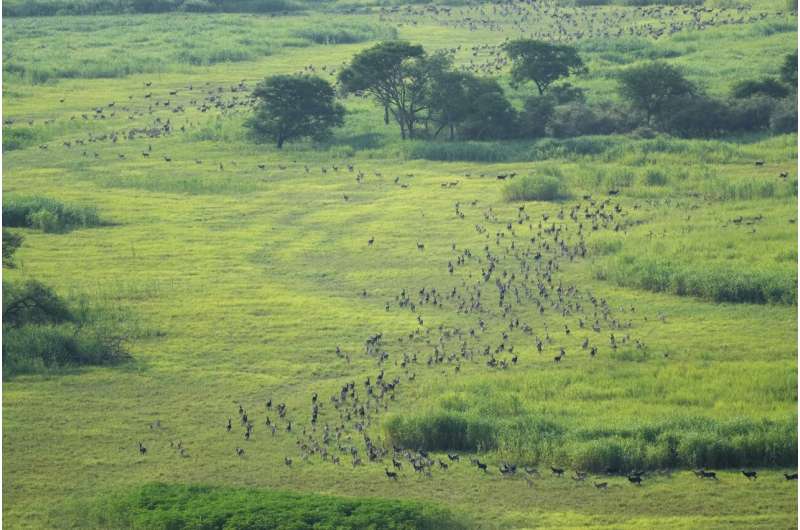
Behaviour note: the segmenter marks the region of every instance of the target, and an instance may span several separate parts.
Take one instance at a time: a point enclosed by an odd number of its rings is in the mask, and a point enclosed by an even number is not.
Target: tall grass
[[[590,372],[549,370],[546,377],[531,377],[520,374],[488,380],[473,376],[457,385],[430,409],[387,417],[383,425],[386,438],[394,445],[416,449],[492,451],[501,458],[522,462],[556,463],[590,471],[703,467],[792,466],[797,463],[796,377],[787,366],[759,363],[719,367],[695,367],[675,366],[655,368],[648,364],[611,362]],[[749,379],[742,382],[743,371]]]
[[[3,199],[2,221],[4,226],[11,227],[24,227],[37,229],[47,232],[64,232],[72,229],[99,226],[103,224],[94,208],[84,206],[66,205],[54,199],[38,196],[14,196]]]
[[[358,498],[344,498],[331,496],[242,488],[160,484],[155,483],[103,498],[81,516],[87,518],[77,522],[81,526],[85,525],[112,528],[191,528],[238,530],[250,530],[282,528],[334,528],[343,530],[368,528],[442,530],[464,528],[465,524],[444,509],[422,502]]]
[[[682,296],[695,296],[719,302],[797,304],[797,277],[787,267],[753,268],[745,270],[727,264],[703,263],[683,263],[673,258],[667,258],[650,255],[636,255],[624,254],[613,258],[595,273],[599,278],[614,281],[620,285],[660,292],[666,292]]]

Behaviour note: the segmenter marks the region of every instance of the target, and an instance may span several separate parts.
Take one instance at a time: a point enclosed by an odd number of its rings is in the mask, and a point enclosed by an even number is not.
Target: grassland
[[[402,142],[371,102],[349,98],[347,124],[326,144],[290,143],[281,151],[248,140],[243,128],[248,90],[265,75],[313,69],[328,78],[357,51],[390,32],[433,49],[456,47],[460,65],[493,63],[492,48],[472,52],[474,43],[495,46],[518,31],[519,14],[502,7],[454,7],[449,17],[418,7],[366,14],[308,13],[284,16],[186,14],[4,19],[4,137],[16,140],[4,154],[4,200],[37,195],[95,213],[103,224],[53,232],[22,227],[25,240],[6,281],[41,280],[69,300],[87,299],[131,327],[130,362],[118,366],[56,369],[3,381],[3,518],[9,528],[111,527],[123,523],[97,518],[97,503],[120,491],[119,499],[137,499],[148,483],[203,484],[258,503],[258,490],[416,501],[449,510],[470,527],[796,528],[797,486],[782,477],[797,466],[797,135],[749,136],[712,140],[600,137],[497,143]],[[591,74],[575,81],[593,99],[615,99],[614,73],[624,65],[658,56],[681,66],[712,94],[725,95],[737,80],[776,74],[782,56],[796,49],[796,18],[782,5],[763,3],[744,13],[742,22],[679,31],[653,40],[645,31],[670,17],[625,7],[564,8],[591,37],[575,39]],[[502,270],[519,273],[510,242],[521,246],[543,226],[557,222],[575,243],[577,225],[567,216],[574,204],[589,207],[585,194],[625,213],[585,234],[586,256],[561,260],[553,282],[579,288],[575,300],[589,305],[587,292],[603,298],[621,327],[594,333],[579,327],[579,313],[565,315],[549,305],[543,314],[530,297],[514,304],[512,316],[531,326],[532,334],[509,328],[492,280],[485,287],[484,331],[465,341],[474,356],[462,358],[455,330],[477,329],[478,314],[459,312],[450,298],[435,306],[419,301],[419,289],[464,289],[481,276],[481,264],[471,259],[450,274],[447,265],[465,248],[478,257],[488,245]],[[402,379],[387,411],[371,414],[366,428],[373,440],[430,450],[441,460],[446,449],[463,452],[463,460],[424,478],[406,464],[395,482],[383,470],[390,461],[353,467],[344,455],[340,466],[313,456],[305,460],[296,442],[309,427],[311,396],[316,391],[322,404],[318,429],[341,422],[330,400],[346,382],[375,378],[382,366],[364,351],[365,339],[382,332],[386,377]],[[510,201],[500,174],[556,178],[572,197],[560,202]],[[295,431],[272,434],[265,425],[267,399],[287,404]],[[538,466],[542,474],[530,486],[520,477],[502,477],[496,467],[504,461]],[[242,404],[257,427],[250,441],[224,427]],[[487,367],[482,347],[502,345],[496,359],[511,362],[510,344],[520,359],[506,370]],[[604,471],[607,467],[648,470],[640,488]],[[591,472],[587,482],[549,476],[549,465]],[[349,43],[319,44],[333,28],[351,28],[356,37]],[[717,470],[719,481],[697,479],[689,470],[702,465]],[[529,31],[553,32],[553,16],[541,16]],[[416,314],[397,302],[404,288],[419,306]],[[587,333],[600,350],[593,360],[580,346]],[[496,72],[517,104],[525,89],[508,87],[506,70]],[[169,118],[171,131],[152,137],[130,131],[161,129]],[[467,462],[472,456],[491,464],[486,475]],[[750,483],[738,468],[758,468],[759,480]],[[643,35],[601,36],[618,26]],[[418,355],[418,363],[402,366],[403,353]],[[444,360],[426,365],[438,345]],[[537,353],[534,337],[552,336]],[[352,429],[343,436],[357,445],[361,436]],[[609,330],[618,336],[619,348],[610,347]],[[739,19],[734,9],[718,17]],[[568,355],[554,364],[560,346]],[[607,491],[591,486],[607,480]]]

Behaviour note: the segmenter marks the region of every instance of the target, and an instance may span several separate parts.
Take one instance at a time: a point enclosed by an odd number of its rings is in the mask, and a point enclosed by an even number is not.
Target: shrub
[[[683,137],[711,137],[721,134],[729,129],[730,123],[730,115],[729,110],[725,104],[718,100],[702,96],[688,96],[672,99],[665,110],[658,117],[659,125],[667,132]]]
[[[555,111],[553,99],[546,96],[531,96],[525,100],[523,111],[519,114],[519,129],[521,137],[530,138],[540,138],[546,136],[547,132],[547,127]]]
[[[775,98],[784,98],[789,94],[789,90],[786,85],[773,78],[764,78],[759,80],[747,80],[737,83],[732,90],[732,97],[740,99],[749,98],[755,96],[763,96]]]
[[[15,265],[13,261],[13,257],[17,249],[21,246],[24,239],[23,236],[7,230],[3,228],[2,233],[2,263],[3,267],[13,268]]]
[[[102,224],[94,208],[66,205],[56,200],[38,196],[29,197],[11,197],[4,200],[2,217],[3,225],[10,227],[25,227],[37,229],[47,232],[62,232],[77,228],[98,226]]]
[[[776,133],[792,133],[797,132],[798,115],[797,110],[797,103],[796,99],[790,98],[778,104],[770,118],[770,130]]]
[[[768,129],[770,125],[770,120],[776,108],[776,100],[766,97],[754,97],[742,100],[734,100],[729,103],[729,123],[728,128],[733,131],[755,131]]]
[[[533,200],[546,201],[552,201],[566,199],[570,197],[563,180],[553,176],[547,175],[528,175],[517,179],[507,184],[504,190],[504,196],[506,201],[529,201]]]
[[[668,179],[667,175],[663,171],[655,169],[649,169],[645,174],[644,181],[646,185],[651,186],[664,186],[668,183]]]

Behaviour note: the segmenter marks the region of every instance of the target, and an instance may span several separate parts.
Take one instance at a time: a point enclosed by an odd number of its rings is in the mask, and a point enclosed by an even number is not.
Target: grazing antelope
[[[789,474],[784,473],[784,476],[786,480],[798,480],[798,474],[796,471],[795,473]]]
[[[237,456],[242,457],[244,456],[245,451],[243,448],[237,447],[235,450]]]
[[[554,476],[562,477],[564,473],[564,469],[563,468],[559,468],[553,467],[551,465],[551,470]]]
[[[600,483],[594,483],[594,487],[598,489],[601,489],[606,490],[608,487],[608,483],[606,482],[602,482]]]
[[[147,450],[143,445],[142,442],[138,442],[138,449],[141,456],[143,456],[146,454]]]
[[[627,476],[628,480],[633,484],[637,485],[641,485],[642,479],[640,476]]]
[[[757,478],[757,472],[755,471],[749,471],[741,470],[741,473],[750,480],[756,480]]]
[[[398,474],[395,472],[389,471],[388,468],[385,468],[385,473],[388,479],[389,478],[391,480],[397,480]]]

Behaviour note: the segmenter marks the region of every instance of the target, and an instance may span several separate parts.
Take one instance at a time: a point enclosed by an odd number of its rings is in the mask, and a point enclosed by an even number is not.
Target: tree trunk
[[[384,107],[384,119],[385,125],[388,125],[389,123],[389,107],[390,106],[386,105]]]
[[[450,139],[451,141],[454,140],[454,126],[451,122],[450,127]]]
[[[286,139],[281,136],[279,136],[277,140],[277,147],[278,149],[282,149],[283,144],[285,140]]]

